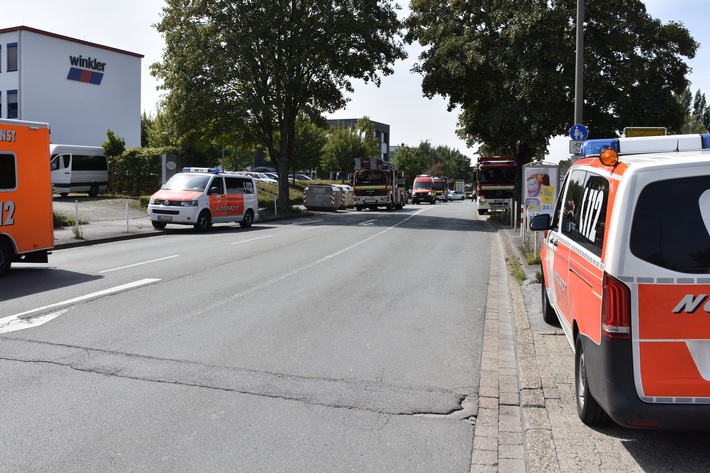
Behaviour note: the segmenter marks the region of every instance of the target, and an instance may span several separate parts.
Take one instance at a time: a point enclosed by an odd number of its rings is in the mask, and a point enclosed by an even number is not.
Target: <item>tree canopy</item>
[[[406,24],[409,29],[407,40],[419,42],[425,48],[413,70],[423,75],[423,91],[426,97],[441,95],[448,99],[449,111],[460,105],[462,111],[459,118],[462,134],[470,144],[484,144],[502,154],[515,154],[521,164],[543,154],[551,137],[566,133],[573,124],[574,114],[575,32],[576,0],[524,0],[504,2],[492,0],[413,0]],[[680,131],[686,114],[675,97],[687,87],[688,67],[682,57],[693,58],[698,46],[682,24],[674,22],[664,24],[648,15],[641,0],[597,0],[585,3],[584,76],[584,123],[590,128],[590,137],[614,136],[626,126],[664,126],[673,131]]]
[[[175,127],[175,136],[186,142],[205,139],[226,141],[230,140],[265,147],[280,176],[279,207],[288,206],[288,170],[294,152],[296,119],[302,114],[310,118],[342,108],[346,104],[345,91],[353,91],[351,79],[356,78],[379,85],[379,74],[392,74],[392,63],[406,56],[400,35],[401,23],[397,17],[395,5],[389,0],[352,0],[345,2],[318,0],[166,0],[162,19],[155,27],[166,38],[162,62],[152,65],[152,73],[163,80],[163,88],[168,91],[164,101],[165,110]]]
[[[340,173],[342,179],[354,171],[355,158],[371,157],[379,154],[378,142],[375,136],[375,129],[373,123],[366,117],[362,117],[354,127],[344,126],[337,126],[331,129],[327,142],[324,147],[321,163],[324,170]]]
[[[444,146],[433,147],[428,141],[423,141],[417,147],[401,146],[393,153],[393,161],[398,165],[398,170],[404,172],[408,187],[417,175],[424,174],[443,176],[451,179],[471,181],[473,176],[470,158],[455,149]]]

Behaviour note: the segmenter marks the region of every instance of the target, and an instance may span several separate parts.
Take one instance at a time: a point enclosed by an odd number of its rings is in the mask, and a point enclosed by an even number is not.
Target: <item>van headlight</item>
[[[180,202],[180,206],[187,207],[197,207],[198,205],[198,201],[194,200],[195,201],[182,201]]]

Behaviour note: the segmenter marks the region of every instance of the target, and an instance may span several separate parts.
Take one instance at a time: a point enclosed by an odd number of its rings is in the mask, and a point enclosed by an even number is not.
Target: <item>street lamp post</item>
[[[576,58],[575,81],[575,93],[574,124],[583,124],[583,79],[584,59],[583,55],[584,45],[584,0],[577,0],[576,38]]]

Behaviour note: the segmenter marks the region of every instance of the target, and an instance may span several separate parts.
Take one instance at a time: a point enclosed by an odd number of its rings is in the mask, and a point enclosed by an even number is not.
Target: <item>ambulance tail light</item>
[[[630,339],[631,295],[629,288],[619,280],[604,272],[602,284],[602,333],[606,339]]]

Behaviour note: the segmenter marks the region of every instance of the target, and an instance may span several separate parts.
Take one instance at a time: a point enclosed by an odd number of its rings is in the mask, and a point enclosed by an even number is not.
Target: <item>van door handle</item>
[[[550,240],[550,244],[556,247],[558,246],[558,239],[556,238],[551,238]]]

